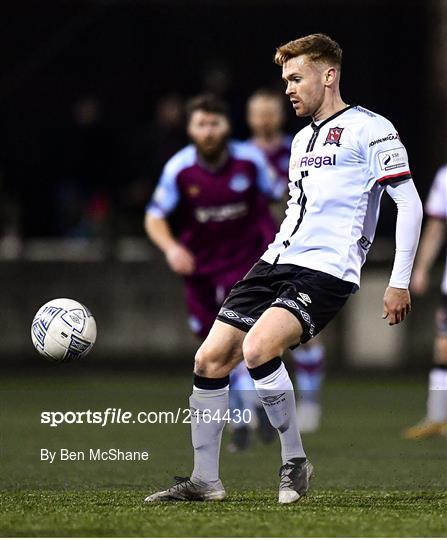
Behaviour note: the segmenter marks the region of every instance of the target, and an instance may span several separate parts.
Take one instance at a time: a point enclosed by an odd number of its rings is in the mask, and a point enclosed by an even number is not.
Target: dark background
[[[223,94],[229,100],[233,115],[235,137],[248,136],[244,121],[244,101],[259,86],[281,86],[280,69],[271,61],[276,46],[307,33],[324,32],[336,39],[345,51],[341,94],[348,103],[356,102],[389,118],[396,126],[409,153],[411,169],[424,199],[437,166],[443,162],[443,102],[436,84],[436,62],[439,18],[437,3],[425,1],[257,1],[67,1],[13,2],[3,0],[0,7],[0,121],[0,194],[2,201],[2,233],[13,232],[22,237],[96,235],[142,235],[142,218],[145,203],[155,184],[166,152],[184,143],[182,131],[170,145],[161,147],[154,115],[157,102],[173,92],[182,100],[207,88],[206,75],[217,68],[224,69],[231,82]],[[74,119],[75,104],[84,99],[93,99],[99,111],[93,125],[79,126]],[[84,228],[76,226],[85,208],[107,226]],[[65,205],[75,200],[80,208],[69,223],[61,217]],[[392,212],[381,220],[379,236],[388,234]],[[288,126],[292,133],[305,124],[291,117]]]

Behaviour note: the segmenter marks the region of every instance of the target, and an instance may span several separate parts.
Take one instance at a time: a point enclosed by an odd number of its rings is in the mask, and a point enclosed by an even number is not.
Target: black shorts
[[[301,323],[303,330],[301,342],[305,343],[318,334],[338,312],[356,287],[353,283],[342,280],[326,273],[290,264],[282,264],[272,265],[260,259],[244,278],[235,284],[222,306],[217,317],[219,321],[229,324],[247,333],[265,310],[271,307],[281,307],[292,313]]]

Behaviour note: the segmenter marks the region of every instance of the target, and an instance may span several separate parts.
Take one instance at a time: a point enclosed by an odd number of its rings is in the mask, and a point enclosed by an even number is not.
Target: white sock
[[[229,387],[228,385],[223,388],[217,389],[204,389],[193,386],[193,392],[190,397],[192,442],[194,450],[194,468],[190,478],[209,483],[219,479],[219,459],[222,434],[226,422],[223,420],[218,421],[217,418],[223,419],[228,409],[229,403]],[[215,420],[211,420],[214,416]]]
[[[447,422],[447,370],[435,367],[431,369],[429,376],[429,384],[427,404],[427,419],[432,422]]]
[[[260,368],[254,368],[250,372],[254,380],[256,390],[272,426],[278,430],[281,443],[281,449],[282,463],[284,464],[294,458],[299,457],[306,457],[299,432],[296,413],[296,408],[295,397],[292,383],[283,363],[281,362],[279,367],[273,372],[261,378],[256,379],[253,372]],[[274,362],[275,359],[269,362]]]

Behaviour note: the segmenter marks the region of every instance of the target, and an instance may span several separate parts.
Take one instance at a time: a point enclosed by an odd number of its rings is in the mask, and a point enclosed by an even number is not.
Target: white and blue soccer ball
[[[31,330],[32,341],[38,352],[53,361],[60,362],[68,362],[86,356],[92,348],[96,340],[97,330],[95,319],[89,310],[83,305],[75,300],[64,298],[59,298],[48,302],[39,309],[33,320]]]

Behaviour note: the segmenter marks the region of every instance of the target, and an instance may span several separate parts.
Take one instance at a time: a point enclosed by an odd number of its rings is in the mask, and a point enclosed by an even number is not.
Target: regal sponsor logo
[[[304,156],[295,160],[291,162],[290,168],[292,169],[313,167],[316,168],[320,168],[323,166],[336,166],[336,153],[331,156],[326,155],[324,156]]]

